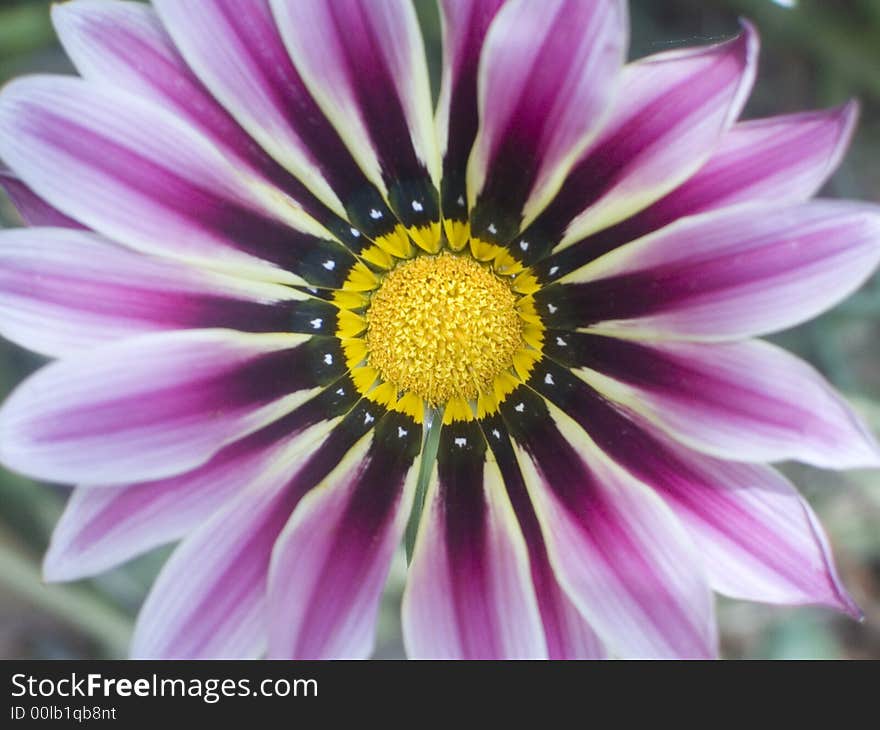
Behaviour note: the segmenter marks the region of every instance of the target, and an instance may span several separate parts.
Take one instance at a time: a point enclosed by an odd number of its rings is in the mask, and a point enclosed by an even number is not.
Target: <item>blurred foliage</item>
[[[880,201],[880,0],[799,0],[792,9],[771,0],[631,0],[633,58],[678,47],[718,41],[737,33],[738,17],[748,17],[759,27],[763,46],[757,83],[745,115],[754,117],[838,104],[854,96],[863,101],[862,119],[848,159],[822,194]],[[124,655],[134,615],[169,549],[162,549],[93,580],[69,586],[46,586],[39,578],[39,563],[66,495],[65,488],[37,484],[0,470],[0,657],[108,657]],[[831,539],[843,577],[867,616],[861,625],[822,609],[777,607],[718,600],[724,652],[727,657],[768,658],[880,658],[880,474],[870,472],[831,473],[796,465],[784,466],[816,508]],[[874,280],[836,310],[775,340],[809,360],[846,394],[880,434],[880,281]],[[22,73],[71,71],[51,28],[46,0],[0,0],[0,83]],[[380,621],[377,657],[402,655],[397,614],[404,576],[402,557],[394,567]],[[0,342],[0,399],[41,362],[37,357]],[[435,91],[439,80],[440,30],[433,0],[415,0],[424,26]],[[18,225],[16,216],[6,200],[0,199],[0,225]]]

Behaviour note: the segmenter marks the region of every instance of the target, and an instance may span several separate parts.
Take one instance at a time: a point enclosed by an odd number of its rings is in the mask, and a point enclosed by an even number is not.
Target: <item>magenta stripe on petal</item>
[[[139,658],[233,658],[258,656],[268,648],[269,618],[267,606],[267,584],[272,551],[286,523],[304,495],[323,481],[366,434],[371,427],[364,408],[359,406],[340,423],[323,423],[298,435],[259,481],[242,491],[211,519],[180,545],[162,571],[140,612],[133,641],[132,655]]]
[[[507,493],[517,517],[528,550],[530,570],[541,616],[550,659],[594,659],[606,657],[606,653],[602,643],[560,586],[550,561],[538,518],[530,498],[505,427],[501,419],[495,415],[483,423],[483,430],[496,459]]]
[[[317,353],[295,335],[248,335],[220,329],[146,335],[97,348],[49,365],[21,384],[0,409],[0,460],[9,467],[45,480],[94,484],[121,483],[167,477],[199,466],[226,444],[289,412],[290,404],[318,385],[315,363]]]
[[[684,657],[703,658],[715,656],[717,639],[711,594],[695,546],[669,508],[649,490],[606,461],[580,428],[554,407],[550,412],[541,397],[521,387],[501,407],[504,418],[520,448],[519,460],[531,498],[539,518],[553,568],[565,590],[613,655],[628,657]]]
[[[195,259],[211,267],[223,267],[278,280],[302,283],[302,276],[330,276],[330,283],[338,283],[334,272],[353,262],[344,248],[292,226],[306,223],[292,202],[259,190],[224,159],[209,141],[168,112],[115,89],[65,77],[33,77],[7,85],[0,97],[0,153],[29,186],[58,209],[113,239],[152,253]],[[321,268],[321,260],[334,257],[334,269]]]
[[[269,656],[279,658],[310,659],[343,658],[367,658],[372,651],[379,602],[393,556],[400,543],[412,500],[413,468],[421,443],[421,429],[407,416],[389,413],[376,426],[373,443],[352,452],[321,488],[306,496],[278,540],[273,553],[269,581]]]
[[[430,187],[440,182],[439,155],[436,145],[426,61],[421,35],[413,6],[406,0],[340,0],[330,3],[319,0],[270,0],[281,34],[295,64],[312,93],[335,126],[368,177],[379,187],[389,191],[389,200],[399,216],[411,212],[410,201],[397,198],[405,192],[394,189],[393,183],[419,184],[419,195],[430,195]],[[417,202],[424,206],[436,202],[420,197]]]
[[[300,203],[313,215],[323,220],[328,218],[328,213],[308,189],[259,146],[227,111],[221,107],[186,64],[151,7],[139,3],[77,0],[52,7],[52,18],[62,44],[82,76],[87,79],[120,87],[166,106],[190,122],[233,158],[237,165],[243,165],[279,187]],[[338,182],[342,185],[351,181],[351,176],[341,176]]]
[[[590,233],[631,216],[686,180],[710,157],[725,131],[732,125],[741,110],[753,81],[757,58],[757,35],[748,24],[742,35],[732,41],[708,47],[669,52],[647,57],[624,68],[614,105],[597,138],[569,174],[558,194],[522,238],[533,242],[528,252],[532,257],[559,244],[567,246]]]
[[[437,114],[439,142],[443,153],[442,204],[444,217],[465,220],[468,212],[465,179],[467,162],[478,129],[477,88],[478,66],[484,39],[490,24],[505,0],[442,0],[440,7],[443,24],[443,76]]]
[[[631,406],[693,448],[736,461],[762,462],[795,459],[828,468],[854,468],[880,465],[880,447],[862,422],[816,371],[799,359],[767,343],[756,341],[733,343],[640,343],[585,333],[560,333],[547,337],[546,355],[574,368],[586,368],[582,377],[609,396]]]
[[[600,449],[642,482],[653,488],[672,508],[690,532],[714,589],[736,597],[776,603],[824,604],[857,616],[859,611],[838,579],[827,541],[810,508],[783,477],[768,467],[719,460],[695,453],[664,436],[639,417],[615,407],[596,392],[559,366],[542,365],[536,381],[542,394],[554,401],[582,426]]]
[[[744,122],[733,127],[722,139],[710,160],[689,180],[643,211],[609,228],[589,236],[578,244],[539,263],[539,270],[545,280],[558,278],[620,246],[660,229],[683,217],[738,204],[772,201],[779,204],[803,202],[813,196],[836,169],[850,141],[858,114],[858,104],[852,103],[826,111],[802,113]]]
[[[549,287],[536,294],[540,313],[548,310],[547,326],[569,328],[602,323],[603,329],[653,336],[716,339],[740,338],[777,331],[813,318],[850,294],[868,278],[880,259],[880,209],[868,204],[833,201],[819,201],[792,207],[742,206],[684,220],[608,254],[566,278],[575,283],[561,288]]]
[[[498,469],[486,457],[486,445],[478,425],[472,422],[447,425],[442,432],[436,477],[428,493],[403,600],[403,633],[408,655],[413,658],[470,659],[502,659],[547,658],[547,647],[528,564],[528,554],[514,514],[507,499]]]
[[[55,228],[16,229],[0,232],[0,333],[23,346],[54,357],[75,353],[83,349],[133,335],[166,330],[223,327],[245,331],[282,332],[291,328],[291,309],[302,296],[292,289],[214,274],[171,261],[154,258],[120,247],[85,231]]]
[[[473,209],[471,224],[476,235],[491,240],[509,240],[518,230],[522,218],[533,218],[557,190],[570,166],[595,132],[611,96],[624,57],[626,41],[626,5],[618,0],[556,0],[540,3],[523,0],[509,0],[492,23],[482,51],[479,74],[479,98],[480,128],[468,166],[468,192]]]

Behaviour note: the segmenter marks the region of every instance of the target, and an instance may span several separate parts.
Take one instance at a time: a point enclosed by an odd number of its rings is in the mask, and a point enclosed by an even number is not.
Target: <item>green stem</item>
[[[427,492],[438,450],[440,433],[442,428],[442,410],[426,408],[425,412],[423,444],[420,459],[419,472],[415,492],[413,506],[407,526],[405,539],[407,563],[411,561],[420,521],[424,506]]]
[[[30,558],[11,545],[0,542],[0,590],[9,595],[17,596],[39,610],[80,631],[100,645],[104,656],[115,658],[126,656],[132,630],[132,625],[129,619],[103,602],[88,590],[80,587],[55,585],[47,585],[42,579],[39,569]]]

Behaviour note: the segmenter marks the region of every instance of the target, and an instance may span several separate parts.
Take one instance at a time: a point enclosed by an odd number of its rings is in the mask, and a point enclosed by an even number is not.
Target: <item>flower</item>
[[[868,203],[809,200],[836,167],[853,128],[856,106],[736,123],[754,78],[758,38],[750,24],[731,42],[658,54],[626,65],[627,7],[616,0],[442,0],[444,75],[435,113],[416,15],[408,0],[155,0],[152,8],[136,3],[77,0],[52,9],[60,39],[83,78],[48,76],[17,80],[0,94],[0,155],[11,168],[4,182],[30,227],[0,233],[0,333],[23,346],[57,359],[21,385],[0,410],[0,461],[34,478],[77,484],[44,562],[49,581],[89,576],[163,543],[182,540],[160,574],[139,615],[131,653],[145,657],[360,657],[370,655],[380,595],[411,513],[417,528],[402,609],[405,645],[412,657],[708,657],[717,653],[712,593],[779,604],[820,604],[859,615],[838,578],[818,520],[790,483],[765,463],[793,459],[831,469],[879,465],[880,449],[865,427],[818,374],[790,354],[752,338],[808,320],[856,290],[880,261],[880,214]]]

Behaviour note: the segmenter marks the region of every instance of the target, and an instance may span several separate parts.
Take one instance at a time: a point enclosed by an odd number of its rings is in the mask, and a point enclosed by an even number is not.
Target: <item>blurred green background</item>
[[[681,46],[715,42],[737,33],[739,16],[751,18],[761,31],[763,46],[757,84],[745,116],[754,117],[838,104],[854,96],[863,102],[862,120],[847,160],[823,195],[880,201],[880,0],[631,0],[633,58]],[[160,550],[95,579],[70,585],[46,586],[40,579],[40,560],[67,494],[64,487],[37,484],[0,469],[0,658],[108,658],[124,656],[135,613],[169,549]],[[831,473],[788,464],[784,467],[814,505],[831,539],[843,578],[867,617],[861,625],[824,609],[776,607],[718,600],[724,655],[731,658],[880,658],[880,472]],[[876,279],[831,313],[774,339],[809,360],[846,395],[880,433],[880,281]],[[25,72],[71,72],[49,22],[49,3],[45,0],[0,0],[0,83]],[[404,572],[401,559],[395,565],[381,617],[377,657],[401,657],[398,610]],[[0,341],[0,399],[41,363],[39,358]],[[422,15],[436,83],[440,33],[432,0],[416,0]],[[14,226],[20,223],[8,202],[0,196],[0,226]]]

